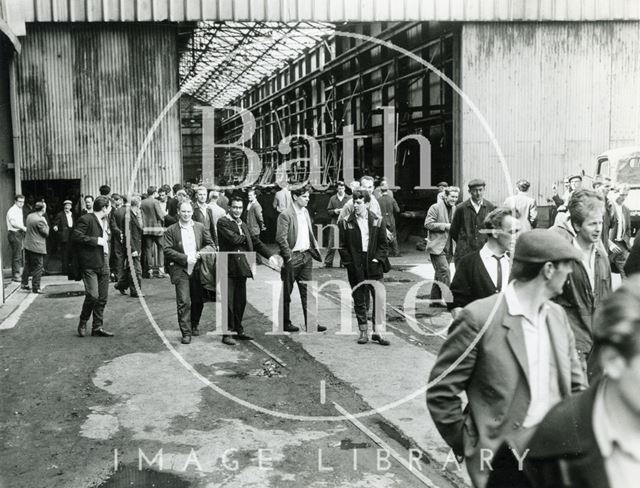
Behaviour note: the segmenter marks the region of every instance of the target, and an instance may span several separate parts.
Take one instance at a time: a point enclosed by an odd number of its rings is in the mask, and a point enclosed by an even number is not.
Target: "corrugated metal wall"
[[[554,20],[558,21],[605,20],[609,19],[624,20],[640,19],[640,3],[636,0],[156,0],[6,0],[10,19],[17,34],[21,34],[17,24],[27,22],[146,21],[249,20],[297,21],[306,20],[338,22],[345,21],[403,21],[434,20],[445,21]]]
[[[0,35],[0,234],[2,241],[0,245],[2,252],[2,268],[11,268],[11,252],[7,238],[6,213],[14,203],[15,185],[15,175],[13,169],[13,147],[10,102],[9,65],[12,54],[12,48],[9,42]],[[3,301],[0,296],[0,304]]]
[[[465,103],[462,108],[462,170],[464,183],[474,177],[484,177],[488,183],[487,198],[500,204],[508,194],[507,183],[526,177],[532,184],[531,194],[542,205],[551,194],[551,185],[568,174],[584,169],[587,174],[594,174],[596,156],[609,148],[640,143],[640,90],[637,83],[640,78],[640,22],[597,22],[593,23],[555,23],[527,24],[523,23],[463,24],[461,40],[461,87],[487,118],[505,155],[510,177],[505,176],[493,147],[478,120]]]
[[[17,103],[22,152],[22,180],[81,179],[82,193],[95,193],[101,184],[110,184],[113,190],[123,192],[127,190],[138,151],[154,121],[168,102],[178,92],[176,30],[172,25],[132,24],[31,24],[24,42],[22,54],[17,62]],[[169,112],[158,128],[141,166],[135,187],[141,191],[151,184],[174,183],[181,180],[181,153],[178,108],[177,103]]]

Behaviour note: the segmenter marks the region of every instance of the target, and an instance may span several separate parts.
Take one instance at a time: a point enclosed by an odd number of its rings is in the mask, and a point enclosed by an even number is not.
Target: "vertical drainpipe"
[[[19,127],[18,107],[17,94],[17,75],[16,66],[18,53],[14,52],[11,57],[10,62],[10,105],[11,115],[12,135],[14,159],[14,173],[15,193],[18,194],[22,193],[21,184],[21,174],[22,158],[21,143]]]

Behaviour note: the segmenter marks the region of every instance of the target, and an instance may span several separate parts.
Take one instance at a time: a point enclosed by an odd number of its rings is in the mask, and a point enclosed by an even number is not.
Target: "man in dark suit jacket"
[[[65,200],[63,203],[63,210],[55,216],[53,230],[58,233],[59,239],[61,246],[62,270],[62,275],[67,275],[69,270],[71,239],[74,223],[74,217],[71,211],[72,205],[72,200]]]
[[[451,284],[451,292],[453,296],[453,301],[447,305],[453,311],[454,315],[463,307],[474,301],[504,290],[509,281],[510,267],[508,252],[510,251],[521,226],[521,222],[512,215],[512,210],[508,208],[497,208],[488,214],[483,225],[483,231],[487,236],[487,241],[481,249],[465,256],[460,261]]]
[[[309,201],[309,189],[304,187],[290,191],[294,202],[289,208],[285,208],[279,215],[277,221],[276,240],[280,249],[280,254],[284,262],[281,271],[281,278],[283,282],[284,316],[284,332],[296,332],[300,330],[290,322],[290,309],[291,295],[294,283],[297,283],[301,299],[304,318],[307,329],[307,287],[306,283],[312,279],[312,259],[322,262],[318,244],[314,235],[311,220],[306,208]],[[323,331],[327,328],[317,324],[317,331]]]
[[[72,240],[75,244],[80,268],[85,289],[85,295],[77,331],[80,337],[85,337],[87,321],[93,316],[91,336],[112,337],[113,333],[106,331],[103,327],[103,319],[104,311],[108,298],[108,291],[110,276],[108,253],[112,251],[109,249],[110,233],[108,217],[112,209],[110,199],[105,196],[98,196],[93,203],[93,212],[81,216],[78,220],[72,234]]]
[[[592,384],[588,390],[568,398],[557,405],[547,414],[528,444],[516,436],[508,438],[496,455],[488,486],[494,488],[608,488],[636,486],[640,475],[640,456],[637,441],[640,437],[640,367],[640,277],[636,276],[628,280],[607,299],[599,311],[594,332],[594,346],[604,376]]]
[[[381,281],[383,277],[383,264],[389,255],[389,244],[387,238],[386,225],[383,218],[376,217],[367,207],[371,197],[367,192],[356,190],[352,196],[355,211],[339,226],[341,247],[340,252],[342,261],[346,267],[349,281],[352,291],[355,312],[360,332],[358,344],[366,344],[368,340],[368,323],[367,318],[370,301],[373,300],[373,309],[372,340],[376,341],[381,345],[387,346],[391,343],[382,336],[382,331],[378,330],[384,323],[386,311],[376,309],[376,304],[380,304],[380,300],[376,300],[376,288],[369,284],[362,284],[366,281]],[[362,249],[366,241],[367,247]]]
[[[208,207],[207,202],[208,190],[202,186],[197,188],[196,193],[196,201],[193,207],[193,220],[202,224],[209,232],[211,237],[216,243],[218,242],[217,235],[217,230],[212,210]]]
[[[164,232],[164,221],[165,213],[160,206],[160,202],[156,199],[157,195],[157,190],[155,186],[150,186],[147,191],[147,198],[143,199],[141,203],[141,207],[143,219],[143,251],[142,264],[143,276],[151,278],[153,273],[160,278],[165,277],[164,264],[164,256],[162,250],[162,236]]]
[[[454,263],[457,268],[461,259],[468,254],[480,250],[486,241],[486,237],[480,232],[482,228],[484,220],[491,211],[496,208],[494,204],[484,199],[485,183],[482,179],[472,179],[467,186],[471,197],[456,207],[451,224],[450,231],[450,237],[456,243],[456,247],[454,257]]]
[[[490,472],[486,465],[507,437],[517,431],[524,437],[530,437],[536,426],[555,403],[586,387],[586,380],[580,364],[571,327],[564,310],[549,299],[560,293],[571,268],[570,260],[580,259],[580,253],[570,244],[551,231],[541,229],[523,233],[516,243],[512,275],[514,279],[503,292],[471,303],[457,315],[430,374],[427,405],[436,427],[455,455],[464,458],[473,486],[480,488],[485,486]],[[463,412],[460,395],[466,393],[468,404]]]
[[[141,198],[137,193],[131,196],[131,203],[118,209],[117,221],[122,220],[121,224],[122,241],[121,245],[124,252],[123,270],[118,281],[114,286],[122,295],[126,294],[126,290],[129,289],[130,297],[135,298],[141,297],[142,278],[142,269],[141,265],[143,226],[142,213],[140,208]]]
[[[200,251],[206,246],[210,246],[215,252],[215,245],[208,229],[198,222],[192,221],[193,209],[191,202],[185,201],[178,206],[179,221],[167,228],[162,242],[164,254],[168,272],[176,290],[177,314],[183,344],[190,344],[193,336],[199,336],[199,325],[204,303],[203,288],[198,275],[197,266],[201,258]]]
[[[246,304],[246,282],[249,277],[253,278],[253,274],[245,253],[255,251],[268,258],[272,255],[256,235],[251,235],[248,225],[241,220],[244,202],[239,196],[232,196],[229,206],[229,214],[220,218],[217,223],[220,252],[231,253],[227,255],[228,262],[227,296],[226,300],[228,313],[228,330],[236,335],[238,340],[252,340],[250,336],[244,333],[242,322]],[[228,345],[235,345],[234,339],[228,334],[223,334],[222,342]]]

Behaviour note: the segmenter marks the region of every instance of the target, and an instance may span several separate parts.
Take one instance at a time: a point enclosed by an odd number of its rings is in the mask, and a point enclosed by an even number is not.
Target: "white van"
[[[625,203],[629,208],[631,216],[632,226],[634,230],[640,228],[640,146],[630,146],[628,147],[619,148],[609,150],[597,157],[597,167],[596,174],[610,177],[613,185],[620,183],[626,183],[630,185],[630,191]]]

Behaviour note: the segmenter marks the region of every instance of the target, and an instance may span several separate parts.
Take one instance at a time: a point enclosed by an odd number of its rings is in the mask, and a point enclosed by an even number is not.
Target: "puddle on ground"
[[[121,464],[116,472],[96,488],[189,488],[191,483],[174,474],[146,469],[139,470],[137,466],[129,466]]]

